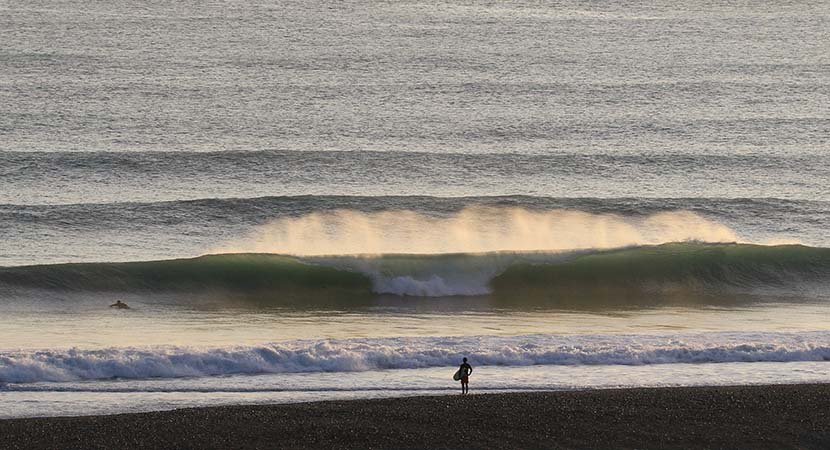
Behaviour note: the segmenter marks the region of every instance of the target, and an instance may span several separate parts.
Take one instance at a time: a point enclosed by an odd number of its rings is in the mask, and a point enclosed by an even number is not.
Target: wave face
[[[800,245],[766,246],[739,244],[704,244],[683,243],[625,249],[587,254],[559,264],[524,264],[512,266],[492,281],[495,292],[525,288],[532,289],[553,289],[557,291],[574,293],[610,289],[647,290],[679,290],[707,292],[756,290],[760,288],[796,288],[803,283],[822,283],[830,281],[830,249],[805,247]]]
[[[830,332],[809,332],[805,333],[722,333],[659,335],[596,335],[574,336],[536,335],[506,337],[484,336],[462,337],[378,338],[287,342],[255,346],[239,346],[208,348],[174,347],[115,348],[92,350],[81,349],[7,352],[0,353],[0,383],[54,382],[118,378],[126,379],[165,378],[243,374],[324,372],[350,372],[438,367],[452,367],[465,355],[477,366],[582,365],[634,365],[696,363],[830,361]]]
[[[188,259],[127,263],[86,263],[0,268],[0,287],[89,292],[219,292],[229,294],[255,294],[265,299],[300,304],[326,298],[370,298],[378,294],[424,297],[473,296],[487,295],[512,301],[582,297],[640,296],[644,299],[653,294],[685,292],[714,293],[757,291],[761,289],[801,292],[804,285],[830,282],[830,249],[805,247],[799,245],[763,246],[744,244],[677,243],[600,251],[418,255],[299,257],[263,254],[211,255]]]
[[[110,291],[121,292],[144,291],[219,290],[233,292],[268,290],[284,292],[294,290],[324,291],[334,289],[361,291],[370,289],[371,285],[366,277],[356,273],[329,267],[312,265],[291,257],[276,255],[236,254],[232,255],[213,255],[187,259],[125,263],[83,263],[17,267],[0,269],[0,282],[8,285],[74,291]]]

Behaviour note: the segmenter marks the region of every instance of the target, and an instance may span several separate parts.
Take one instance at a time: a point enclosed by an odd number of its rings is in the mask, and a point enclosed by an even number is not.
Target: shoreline
[[[429,396],[266,405],[219,406],[117,415],[8,419],[0,420],[0,447],[7,449],[119,448],[136,449],[374,448],[483,448],[642,449],[749,448],[777,449],[794,448],[809,449],[830,448],[830,384],[641,388],[488,394]]]

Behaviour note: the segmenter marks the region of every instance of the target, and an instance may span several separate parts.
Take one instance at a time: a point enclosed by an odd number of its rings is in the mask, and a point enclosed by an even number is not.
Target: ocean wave
[[[0,194],[0,203],[23,204],[64,204],[82,200],[97,203],[132,201],[141,202],[190,200],[205,196],[225,198],[243,196],[252,191],[269,191],[290,195],[347,193],[359,195],[413,194],[441,196],[454,195],[490,195],[508,192],[532,195],[589,196],[599,192],[635,193],[649,192],[672,197],[696,196],[704,186],[715,197],[772,195],[828,200],[822,181],[828,179],[827,156],[820,153],[777,155],[672,152],[668,154],[603,152],[552,152],[548,150],[538,153],[359,151],[298,151],[284,150],[189,152],[174,151],[154,152],[0,152]],[[757,183],[747,183],[747,174],[764,174],[774,170],[776,183],[767,184],[771,176],[757,176]],[[687,176],[693,171],[710,182],[700,186]],[[54,178],[43,174],[59,175],[68,181],[55,190]]]
[[[830,201],[768,197],[749,198],[689,197],[656,198],[650,197],[571,197],[528,195],[496,195],[451,197],[423,195],[286,195],[282,196],[233,197],[212,197],[149,201],[120,200],[108,202],[61,203],[53,204],[29,203],[0,203],[0,217],[20,217],[26,219],[33,217],[48,221],[61,220],[105,219],[109,216],[129,214],[134,218],[144,218],[145,213],[148,221],[162,213],[175,214],[182,212],[195,216],[216,212],[230,212],[236,215],[254,215],[258,218],[273,218],[275,213],[290,216],[337,209],[367,212],[382,210],[408,210],[425,213],[453,213],[471,206],[506,206],[545,209],[568,209],[594,213],[613,213],[625,215],[641,215],[661,212],[683,210],[719,216],[729,216],[736,211],[742,213],[749,211],[762,215],[825,212]],[[106,216],[92,219],[86,215],[92,212]]]
[[[712,333],[661,335],[607,335],[563,336],[553,335],[394,338],[378,338],[284,342],[255,346],[236,346],[212,348],[176,347],[114,348],[87,350],[82,349],[0,352],[0,383],[60,382],[99,379],[134,379],[195,377],[243,374],[335,372],[351,372],[455,366],[462,357],[468,357],[474,366],[576,365],[638,365],[692,363],[820,361],[830,360],[830,332],[808,333]]]
[[[420,255],[368,255],[303,257],[263,254],[233,254],[211,255],[188,259],[126,263],[84,263],[0,268],[0,287],[46,289],[62,291],[142,293],[163,292],[209,292],[214,294],[254,296],[264,301],[314,305],[316,300],[357,302],[382,294],[425,297],[487,296],[514,301],[566,298],[605,298],[639,293],[643,298],[660,293],[685,292],[709,293],[755,291],[770,288],[803,292],[803,286],[830,281],[830,249],[794,245],[772,246],[736,244],[675,243],[610,250],[593,251]]]

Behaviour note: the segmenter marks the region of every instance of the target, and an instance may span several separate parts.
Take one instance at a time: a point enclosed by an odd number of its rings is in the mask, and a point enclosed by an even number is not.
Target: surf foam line
[[[693,363],[830,361],[830,332],[809,332],[805,333],[705,333],[693,334],[561,336],[553,335],[394,338],[376,338],[310,341],[304,340],[253,346],[233,346],[217,348],[178,347],[112,348],[89,350],[0,351],[0,383],[61,382],[117,378],[126,379],[199,377],[241,374],[351,372],[438,367],[454,367],[462,357],[468,357],[473,365],[486,366],[575,365],[635,365]]]
[[[153,386],[119,387],[126,381],[118,380],[111,383],[95,383],[83,382],[71,386],[61,383],[47,382],[35,383],[9,384],[0,386],[0,392],[57,392],[98,393],[102,392],[111,393],[211,393],[272,393],[276,392],[299,393],[356,392],[419,392],[442,391],[456,391],[455,386],[438,385],[423,387],[354,387],[324,386],[308,388],[296,387],[287,388],[271,387],[254,387],[250,388],[232,387],[157,387]],[[527,385],[516,385],[507,387],[486,387],[487,391],[534,390],[545,390],[549,388]],[[145,380],[141,380],[137,383],[146,382]]]

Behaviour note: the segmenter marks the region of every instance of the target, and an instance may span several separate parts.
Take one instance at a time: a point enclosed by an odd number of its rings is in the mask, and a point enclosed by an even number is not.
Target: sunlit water
[[[158,303],[129,302],[132,310],[109,310],[108,297],[85,303],[63,304],[18,304],[0,306],[0,341],[5,349],[45,349],[59,347],[72,347],[90,349],[112,346],[167,345],[198,346],[253,345],[262,343],[296,340],[365,338],[370,337],[473,336],[483,335],[508,336],[539,334],[575,335],[596,334],[633,334],[655,332],[752,332],[777,331],[794,332],[830,329],[826,318],[830,308],[823,302],[812,304],[792,304],[746,305],[742,307],[676,307],[592,312],[560,310],[495,310],[487,308],[435,310],[429,307],[441,301],[452,303],[461,299],[408,299],[412,303],[422,303],[421,308],[381,307],[351,311],[329,310],[307,311],[285,308],[261,309],[250,307],[206,308]]]
[[[89,383],[58,383],[12,386],[0,391],[0,401],[4,406],[0,417],[18,417],[107,414],[233,404],[263,404],[334,400],[384,398],[404,396],[440,395],[457,394],[459,389],[451,379],[453,369],[445,368],[387,370],[367,373],[305,374],[287,374],[185,379],[178,380],[108,381]],[[714,385],[807,383],[829,383],[828,362],[757,363],[683,364],[647,366],[579,366],[562,367],[540,366],[516,367],[478,367],[471,379],[471,394],[523,391]]]
[[[830,115],[830,11],[824,1],[660,2],[298,1],[42,2],[13,0],[0,3],[0,417],[110,413],[236,403],[260,403],[454,393],[452,374],[464,355],[472,361],[472,392],[678,385],[827,382],[830,365],[830,249]],[[561,252],[652,245],[680,241],[802,244],[816,248],[709,247],[696,243],[653,250],[637,247],[624,258],[597,255],[572,271],[529,271],[497,283],[519,257],[477,253],[522,250],[525,262],[558,264]],[[322,277],[319,266],[287,273],[235,257],[124,267],[104,263],[189,258],[216,251],[340,255],[303,261],[353,272]],[[284,273],[309,281],[298,294],[267,283]],[[316,286],[345,280],[359,286],[343,298]],[[94,266],[14,268],[23,265],[97,262]],[[355,253],[419,253],[382,258],[342,256]],[[128,302],[130,310],[109,309],[116,298]],[[273,289],[248,292],[254,282]]]
[[[453,394],[458,388],[451,378],[457,357],[468,356],[476,368],[471,382],[475,393],[625,387],[830,382],[830,331],[823,319],[830,312],[825,303],[747,305],[739,307],[671,307],[609,311],[527,310],[495,310],[484,308],[434,309],[426,299],[420,307],[384,306],[353,311],[200,307],[154,302],[131,301],[132,310],[109,310],[101,297],[72,303],[59,311],[55,303],[22,302],[3,306],[0,318],[0,357],[17,361],[0,366],[0,376],[10,381],[0,386],[4,417],[114,413],[224,404],[288,403],[319,400]]]

